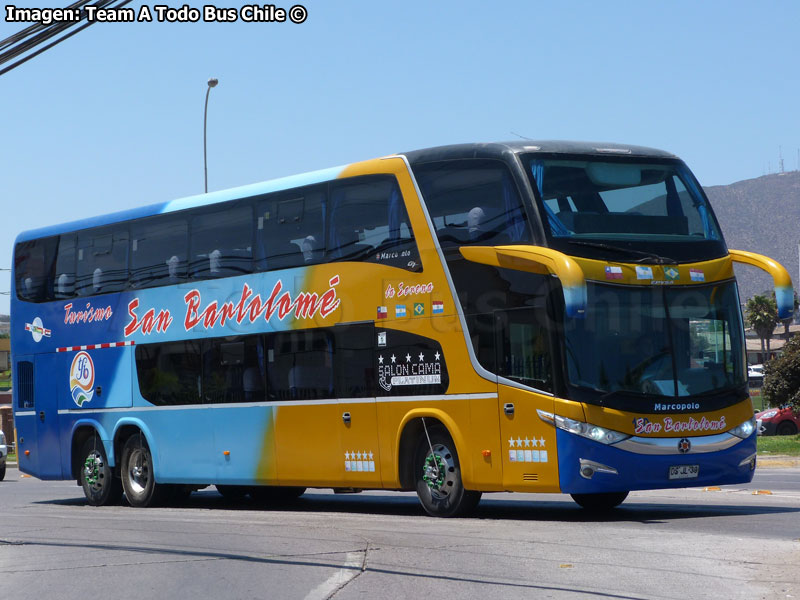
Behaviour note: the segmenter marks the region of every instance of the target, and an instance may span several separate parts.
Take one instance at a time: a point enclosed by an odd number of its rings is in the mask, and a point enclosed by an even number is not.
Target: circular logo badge
[[[678,448],[679,452],[684,454],[689,452],[691,448],[691,444],[690,440],[686,438],[682,438],[678,443]]]
[[[70,369],[70,387],[73,400],[79,407],[92,400],[94,392],[94,381],[95,377],[94,366],[91,356],[86,351],[80,351],[73,359]]]
[[[37,316],[34,319],[32,324],[33,326],[31,329],[32,336],[34,341],[38,343],[42,339],[44,330],[43,325],[41,318]]]

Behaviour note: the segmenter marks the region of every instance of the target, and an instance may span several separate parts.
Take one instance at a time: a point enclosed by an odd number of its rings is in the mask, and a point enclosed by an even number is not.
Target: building
[[[6,371],[11,368],[11,363],[10,338],[0,338],[0,372]],[[2,388],[2,384],[0,382],[0,389]]]
[[[781,353],[788,339],[785,334],[785,329],[783,324],[779,324],[775,329],[772,337],[769,342],[769,352],[762,352],[761,341],[752,329],[748,328],[745,333],[747,360],[748,365],[758,364],[762,364],[775,357]],[[789,326],[789,338],[800,333],[800,325],[793,325]]]

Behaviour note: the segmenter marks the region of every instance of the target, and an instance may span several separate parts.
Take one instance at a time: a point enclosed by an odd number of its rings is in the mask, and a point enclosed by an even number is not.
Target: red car
[[[772,408],[759,412],[755,415],[757,420],[757,430],[759,435],[792,435],[797,434],[800,429],[800,412],[794,411],[790,406],[778,408]]]

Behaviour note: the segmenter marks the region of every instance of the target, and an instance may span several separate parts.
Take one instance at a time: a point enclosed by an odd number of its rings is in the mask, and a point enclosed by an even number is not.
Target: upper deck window
[[[507,166],[499,160],[468,159],[430,163],[414,166],[414,172],[442,247],[467,244],[496,245],[530,242],[530,232],[525,213],[516,187]]]
[[[405,203],[396,178],[388,175],[369,175],[283,191],[97,227],[45,238],[20,242],[15,247],[15,294],[18,299],[30,302],[44,302],[208,279],[229,277],[339,261],[363,261],[419,272],[422,266]]]
[[[393,177],[377,176],[333,183],[331,187],[330,206],[330,221],[327,252],[327,261],[366,261],[416,271],[421,270],[420,259],[406,208],[398,184]]]
[[[322,262],[324,250],[324,208],[326,201],[326,185],[299,189],[268,195],[257,203],[256,260],[256,270],[271,270],[303,266]]]
[[[674,258],[689,258],[677,256],[663,245],[690,242],[707,242],[706,255],[699,254],[693,259],[709,259],[708,250],[716,246],[716,255],[725,254],[718,225],[699,186],[689,171],[680,161],[657,159],[613,159],[602,157],[543,157],[528,155],[527,170],[539,198],[541,215],[552,246],[572,254],[580,254],[575,247],[603,241],[632,250],[636,242],[661,245],[655,252]]]
[[[188,228],[186,219],[182,218],[157,217],[135,222],[131,229],[131,250],[130,283],[131,287],[147,287],[178,283],[187,279],[187,268]]]
[[[252,209],[248,204],[227,205],[224,209],[211,211],[193,216],[190,221],[190,258],[189,269],[191,278],[208,278],[241,275],[252,271]]]
[[[41,301],[46,298],[50,275],[58,243],[58,238],[53,237],[43,239],[19,243],[15,250],[15,265],[16,293],[19,298],[31,301]]]
[[[79,233],[77,239],[77,268],[75,290],[78,295],[83,296],[119,291],[123,290],[127,282],[128,233],[125,225],[121,225],[83,232]]]

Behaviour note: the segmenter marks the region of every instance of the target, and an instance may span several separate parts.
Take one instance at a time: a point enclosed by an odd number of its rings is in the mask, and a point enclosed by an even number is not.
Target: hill
[[[727,244],[729,248],[751,251],[767,255],[783,264],[790,273],[796,290],[800,291],[798,272],[798,243],[800,239],[800,171],[767,175],[758,178],[741,181],[725,186],[704,187],[719,221]],[[740,288],[740,296],[743,303],[749,298],[773,287],[771,278],[760,270],[749,266],[737,265],[735,269]]]

